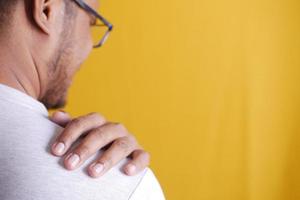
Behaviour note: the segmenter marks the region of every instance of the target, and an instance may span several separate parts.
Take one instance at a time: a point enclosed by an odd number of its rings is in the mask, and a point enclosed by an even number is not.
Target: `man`
[[[122,124],[109,122],[101,114],[93,113],[73,119],[65,112],[57,112],[49,119],[47,109],[65,107],[67,92],[74,75],[90,52],[94,44],[91,38],[90,27],[95,24],[95,17],[99,17],[95,11],[98,6],[97,0],[33,0],[0,0],[0,107],[1,111],[0,118],[0,200],[7,200],[58,200],[62,199],[79,200],[109,200],[164,199],[162,191],[151,169],[147,168],[149,157],[134,138]],[[95,46],[101,46],[105,38]],[[131,155],[132,159],[126,158]]]

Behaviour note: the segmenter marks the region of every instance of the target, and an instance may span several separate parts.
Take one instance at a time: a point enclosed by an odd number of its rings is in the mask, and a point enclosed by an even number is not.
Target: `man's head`
[[[79,68],[81,64],[87,57],[91,50],[93,45],[90,31],[91,21],[91,16],[77,5],[73,0],[0,0],[0,41],[9,41],[16,40],[20,45],[20,47],[15,45],[11,48],[25,48],[23,53],[30,55],[35,66],[39,84],[39,94],[38,99],[48,108],[62,108],[66,103],[67,91],[71,83],[73,77],[75,73]],[[85,2],[95,9],[97,6],[97,0],[86,0]]]

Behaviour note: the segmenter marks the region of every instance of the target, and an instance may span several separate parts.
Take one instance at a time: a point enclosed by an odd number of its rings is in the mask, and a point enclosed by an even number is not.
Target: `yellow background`
[[[115,29],[105,45],[100,50],[94,50],[76,77],[69,93],[69,101],[66,110],[74,116],[82,115],[95,111],[101,113],[110,120],[124,123],[130,132],[135,134],[139,141],[152,155],[151,166],[160,181],[167,198],[171,200],[289,200],[300,200],[300,194],[300,122],[300,0],[294,0],[154,0],[144,1],[138,0],[120,1],[102,0],[100,12],[115,25]]]

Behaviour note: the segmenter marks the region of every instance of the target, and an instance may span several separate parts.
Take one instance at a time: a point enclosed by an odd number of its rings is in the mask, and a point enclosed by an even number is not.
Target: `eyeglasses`
[[[103,17],[95,10],[88,5],[82,0],[74,0],[80,7],[92,15],[94,18],[93,22],[91,24],[93,29],[92,31],[92,35],[94,44],[93,46],[94,48],[98,48],[102,46],[104,44],[113,28],[113,25],[109,22]],[[100,40],[99,41],[100,34],[101,36]],[[104,29],[102,28],[105,27]]]

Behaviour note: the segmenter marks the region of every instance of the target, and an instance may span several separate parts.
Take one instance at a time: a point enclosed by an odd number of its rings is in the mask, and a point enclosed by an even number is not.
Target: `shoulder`
[[[146,168],[146,170],[145,174],[133,192],[130,197],[129,200],[165,200],[165,198],[161,186],[154,173],[150,168]]]

